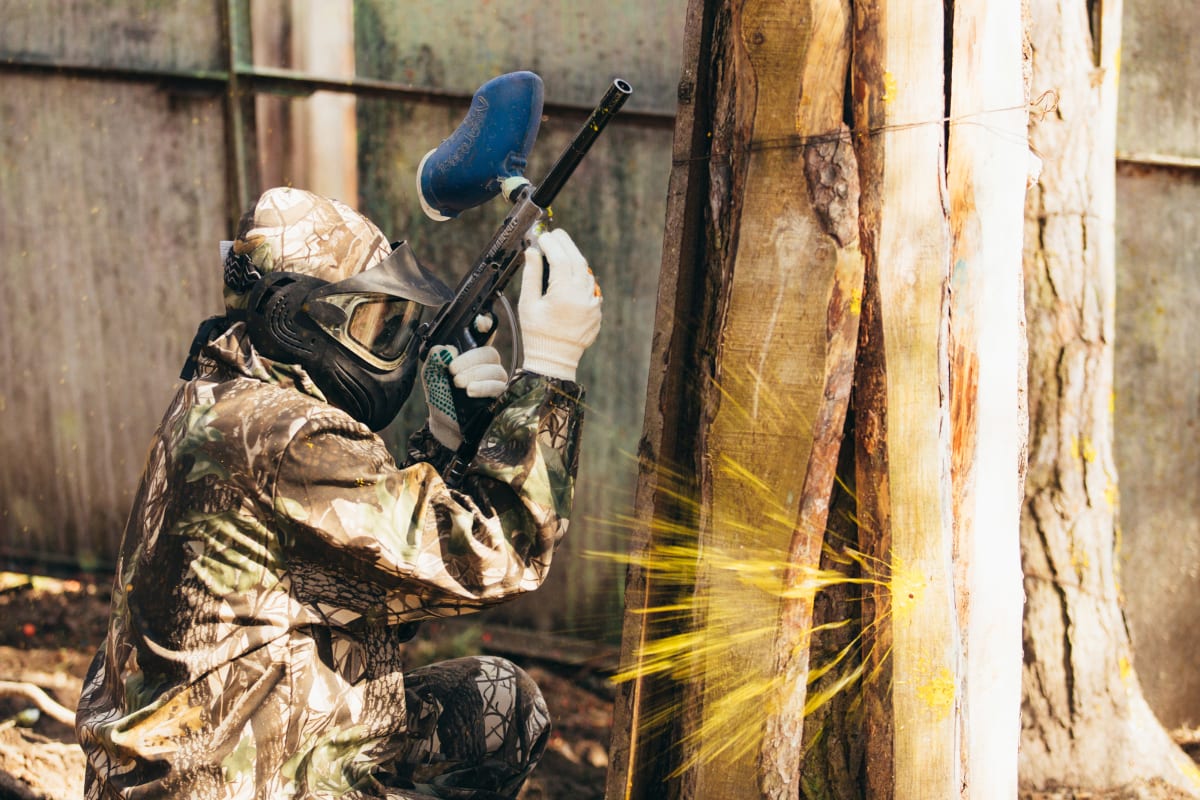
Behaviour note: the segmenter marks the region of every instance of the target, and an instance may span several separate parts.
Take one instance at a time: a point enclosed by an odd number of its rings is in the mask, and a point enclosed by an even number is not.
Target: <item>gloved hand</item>
[[[477,347],[459,356],[454,346],[439,346],[432,348],[421,371],[421,377],[428,407],[430,432],[447,448],[456,449],[463,442],[451,389],[451,382],[473,398],[493,398],[499,396],[507,386],[508,376],[497,350],[490,346]]]
[[[585,259],[567,233],[560,228],[539,236],[535,245],[526,250],[518,310],[524,349],[523,369],[549,377],[574,381],[581,354],[595,341],[601,322],[601,292]],[[542,293],[543,273],[547,264],[550,271],[546,292]]]

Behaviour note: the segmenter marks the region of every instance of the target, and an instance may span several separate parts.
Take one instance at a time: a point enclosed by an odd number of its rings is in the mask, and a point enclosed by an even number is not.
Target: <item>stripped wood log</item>
[[[965,686],[961,706],[963,797],[1009,800],[1017,795],[1017,754],[1020,732],[1023,591],[1019,539],[1027,418],[1024,400],[1025,343],[1021,246],[1028,163],[1025,25],[1020,4],[962,0],[954,5],[950,115],[947,164],[952,242],[950,373],[951,392],[953,504],[958,608],[963,642]]]
[[[864,687],[868,796],[874,798],[947,798],[959,795],[961,773],[956,734],[960,679],[958,624],[953,587],[947,339],[947,288],[950,254],[943,158],[943,3],[922,0],[856,6],[853,84],[859,159],[863,169],[862,235],[867,274],[856,407],[859,462],[857,472],[863,549],[890,568],[887,591],[878,588],[864,605],[864,627],[870,634],[868,677]]]
[[[835,255],[833,282],[827,303],[826,342],[821,378],[822,392],[812,424],[812,447],[799,497],[801,503],[787,551],[778,631],[772,647],[773,673],[781,679],[768,703],[764,741],[759,758],[759,776],[763,797],[784,800],[797,797],[799,790],[815,591],[810,575],[818,569],[853,378],[862,293],[863,259],[858,244],[859,177],[857,164],[843,114],[849,57],[850,4],[841,0],[814,1],[811,8],[811,21],[795,124],[805,165],[804,175],[813,213]]]

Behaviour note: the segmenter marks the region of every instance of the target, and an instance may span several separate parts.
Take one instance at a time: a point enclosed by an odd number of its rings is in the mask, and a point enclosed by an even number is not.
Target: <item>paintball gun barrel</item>
[[[485,344],[496,321],[495,304],[506,304],[502,292],[523,262],[523,254],[535,229],[546,222],[550,206],[605,127],[633,91],[625,80],[616,79],[539,185],[534,187],[521,175],[509,175],[502,181],[502,190],[512,206],[499,228],[457,287],[453,299],[442,308],[431,322],[419,331],[421,359],[426,358],[433,347],[444,344],[453,345],[461,352]],[[452,487],[460,482],[496,412],[495,401],[472,400],[455,387],[455,405],[463,441],[443,474]]]

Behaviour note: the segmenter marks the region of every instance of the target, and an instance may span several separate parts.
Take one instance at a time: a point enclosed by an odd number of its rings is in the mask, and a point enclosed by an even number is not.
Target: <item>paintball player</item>
[[[372,222],[338,201],[282,187],[265,192],[244,218],[224,261],[226,314],[201,325],[179,389],[152,442],[119,557],[107,640],[90,666],[77,713],[78,736],[87,758],[87,798],[513,798],[542,754],[550,727],[537,685],[510,661],[480,655],[403,671],[403,645],[421,620],[473,612],[535,589],[543,582],[570,515],[582,412],[575,365],[599,332],[602,298],[585,260],[562,229],[543,234],[526,253],[518,311],[524,362],[510,379],[495,348],[434,348],[419,371],[429,407],[428,424],[410,438],[408,458],[398,466],[376,433],[397,414],[419,369],[410,343],[423,309],[445,303],[449,290],[421,266],[404,244],[391,245]],[[454,404],[445,402],[451,381],[473,397],[498,397],[498,412],[459,487],[449,486],[439,471],[461,439]]]

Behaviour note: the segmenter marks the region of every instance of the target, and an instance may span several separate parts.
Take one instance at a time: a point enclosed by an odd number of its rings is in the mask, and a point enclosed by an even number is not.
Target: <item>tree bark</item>
[[[1033,119],[1030,138],[1045,167],[1027,199],[1025,240],[1026,308],[1030,344],[1029,385],[1031,447],[1021,531],[1026,593],[1024,689],[1020,778],[1025,793],[1069,786],[1099,793],[1134,786],[1162,786],[1162,796],[1200,796],[1200,777],[1193,762],[1173,744],[1142,698],[1121,607],[1115,559],[1117,480],[1112,451],[1114,288],[1114,157],[1120,2],[1085,2],[1081,0],[1030,0],[1034,94],[1051,88],[1058,93],[1057,109]]]

